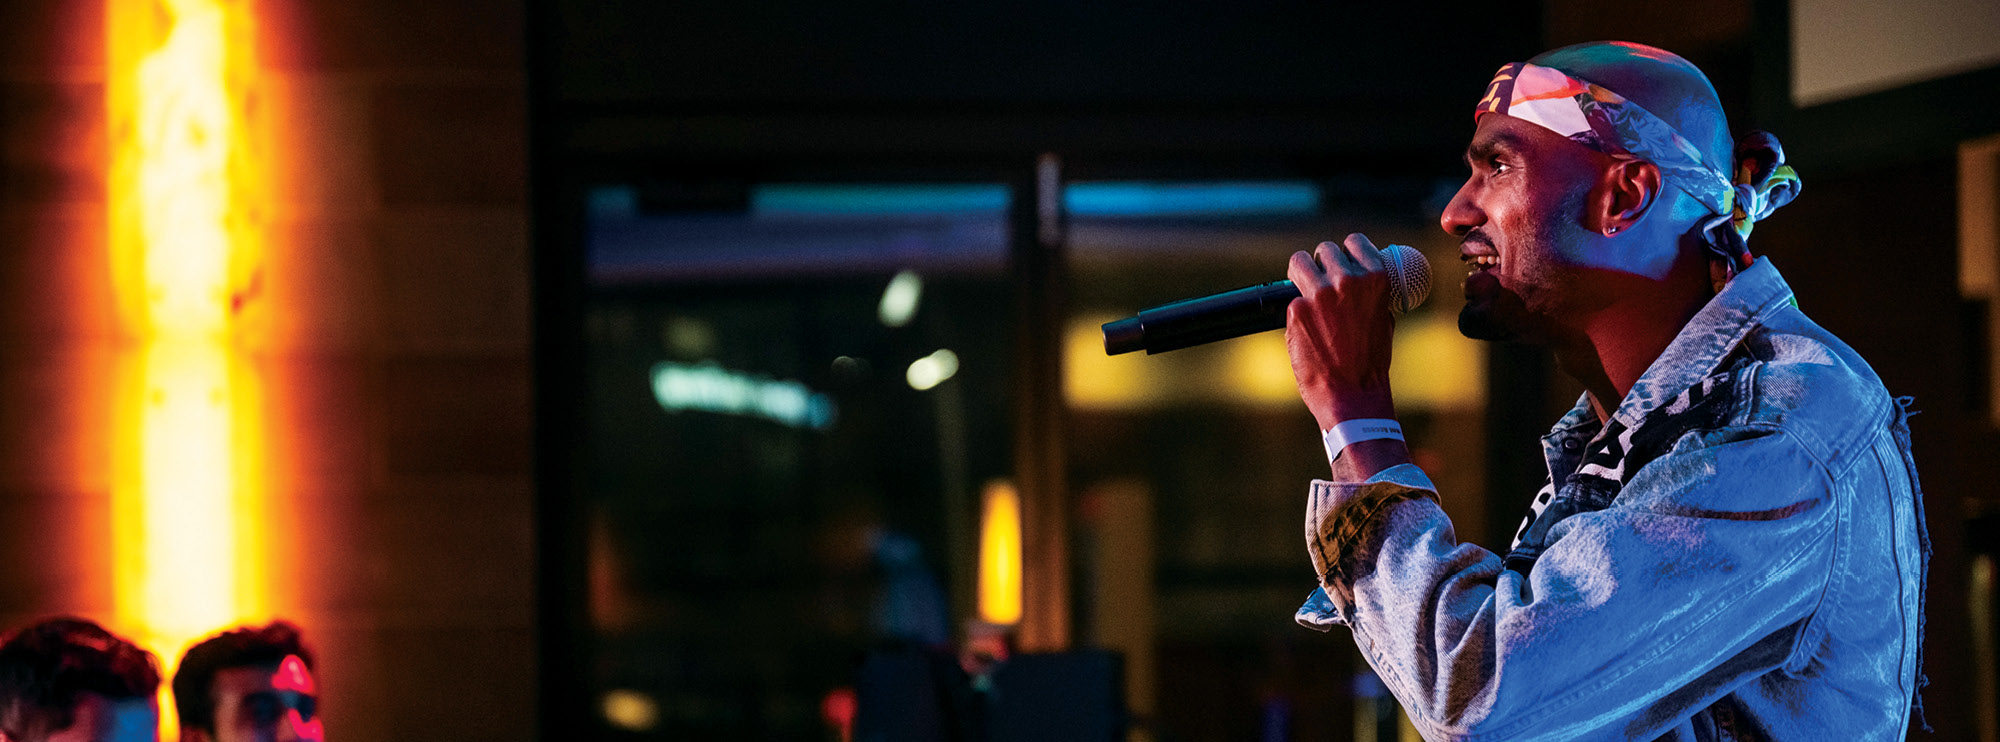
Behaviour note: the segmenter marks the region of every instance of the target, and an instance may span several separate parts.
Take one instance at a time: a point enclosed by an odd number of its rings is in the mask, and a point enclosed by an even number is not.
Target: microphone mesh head
[[[1382,250],[1390,285],[1390,301],[1392,312],[1400,315],[1423,303],[1427,298],[1432,286],[1432,279],[1428,260],[1418,251],[1406,245],[1392,244]]]

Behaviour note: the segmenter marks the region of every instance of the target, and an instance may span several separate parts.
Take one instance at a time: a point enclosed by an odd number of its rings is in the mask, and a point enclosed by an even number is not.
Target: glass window
[[[823,739],[864,651],[885,646],[932,647],[949,643],[971,594],[964,580],[975,491],[1009,467],[1004,406],[1010,317],[1006,267],[1010,194],[1005,185],[974,183],[775,183],[742,185],[684,184],[603,187],[589,193],[586,325],[589,614],[594,636],[592,690],[607,738]]]

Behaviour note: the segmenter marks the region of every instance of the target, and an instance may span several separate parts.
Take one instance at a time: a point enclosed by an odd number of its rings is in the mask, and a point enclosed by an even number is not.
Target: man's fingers
[[[1380,252],[1364,234],[1354,233],[1347,236],[1344,241],[1345,253],[1363,270],[1367,272],[1379,272],[1385,269],[1383,257]]]
[[[1320,242],[1311,253],[1301,252],[1293,254],[1287,275],[1301,290],[1302,294],[1310,296],[1320,288],[1337,286],[1345,279],[1383,273],[1386,269],[1385,260],[1381,253],[1365,235],[1354,233],[1347,236],[1343,242]]]
[[[1324,266],[1330,280],[1336,280],[1338,275],[1351,275],[1360,271],[1360,267],[1348,253],[1346,248],[1336,242],[1322,242],[1315,249],[1315,254],[1320,263]]]
[[[1303,291],[1328,285],[1328,278],[1311,253],[1300,251],[1292,255],[1287,268],[1287,278]]]

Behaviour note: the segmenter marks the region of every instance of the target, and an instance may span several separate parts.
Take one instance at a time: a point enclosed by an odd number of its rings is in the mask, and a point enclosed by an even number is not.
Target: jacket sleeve
[[[1429,740],[1617,738],[1649,740],[1754,676],[1788,665],[1828,583],[1838,506],[1825,468],[1786,432],[1760,429],[1717,445],[1681,445],[1637,472],[1610,508],[1571,516],[1553,527],[1552,542],[1526,575],[1504,568],[1498,555],[1458,540],[1422,474],[1391,470],[1364,484],[1315,482],[1307,519],[1308,549],[1320,574],[1323,612],[1352,629],[1357,645]]]

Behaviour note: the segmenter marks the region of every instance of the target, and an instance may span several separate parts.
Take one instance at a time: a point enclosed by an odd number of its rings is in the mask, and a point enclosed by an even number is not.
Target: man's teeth
[[[1468,266],[1470,270],[1475,271],[1486,268],[1497,266],[1499,261],[1497,256],[1483,255],[1466,257],[1465,262]]]

